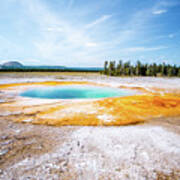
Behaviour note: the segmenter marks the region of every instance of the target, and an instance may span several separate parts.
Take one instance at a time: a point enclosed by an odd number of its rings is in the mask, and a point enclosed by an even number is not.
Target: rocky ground
[[[64,180],[68,179],[75,180],[107,180],[111,179],[115,180],[122,179],[142,180],[151,179],[153,180],[180,179],[180,117],[157,118],[143,124],[114,127],[88,127],[68,126],[58,127],[38,125],[33,125],[25,123],[17,123],[7,120],[5,116],[0,116],[0,179],[5,180],[48,180]],[[175,91],[179,89],[179,79],[149,79],[149,86],[164,87],[173,86]],[[126,84],[133,85],[134,83],[132,79],[128,78],[119,79],[109,78],[106,82]],[[136,85],[143,85],[143,80],[147,85],[147,80],[139,78]],[[94,82],[95,76],[86,78],[90,80]],[[11,82],[19,80],[11,77]],[[101,76],[97,81],[104,81]],[[8,82],[4,77],[3,82]],[[20,79],[24,82],[28,79]],[[78,76],[77,79],[85,78]]]
[[[0,179],[18,180],[35,179],[75,179],[73,180],[90,179],[135,179],[139,180],[144,179],[180,179],[180,118],[175,118],[159,119],[145,124],[128,126],[114,127],[55,127],[14,123],[11,121],[6,121],[1,118],[0,121]]]

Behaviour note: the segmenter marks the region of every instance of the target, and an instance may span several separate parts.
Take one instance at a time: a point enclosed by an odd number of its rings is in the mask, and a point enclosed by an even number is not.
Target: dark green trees
[[[104,66],[104,74],[108,74],[108,61],[105,61]]]
[[[180,67],[178,70],[178,75],[176,76],[180,77]]]
[[[108,75],[113,76],[117,75],[116,74],[116,72],[115,61],[110,61],[109,66],[109,70]]]
[[[136,70],[136,74],[137,76],[141,75],[141,62],[139,61],[138,60],[135,68]]]
[[[144,64],[139,61],[134,65],[131,64],[130,61],[124,62],[121,60],[117,63],[117,65],[115,61],[105,61],[103,73],[107,75],[114,76],[167,76],[169,77],[176,76],[180,77],[180,67],[179,67],[175,65],[171,66],[173,65],[165,64],[166,63],[158,64],[155,63],[151,64]]]

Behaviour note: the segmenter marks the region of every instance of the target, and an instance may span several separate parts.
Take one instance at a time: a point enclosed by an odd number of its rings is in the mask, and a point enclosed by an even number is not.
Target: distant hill
[[[26,72],[37,71],[54,71],[71,72],[98,72],[103,70],[103,68],[93,67],[73,67],[57,66],[40,65],[34,66],[27,66],[22,64],[17,61],[10,61],[5,63],[1,65],[0,66],[0,70],[3,71],[22,71]]]
[[[82,71],[87,72],[96,72],[101,71],[105,68],[95,67],[67,67],[66,70],[69,71],[67,70],[72,71],[74,71],[75,72],[77,71],[82,72],[80,71],[84,72]]]
[[[54,69],[54,70],[58,69],[56,70],[60,69],[64,69],[67,67],[63,66],[49,66],[45,65],[47,66],[43,65],[45,66],[42,65],[40,66],[24,66],[23,70],[24,69]]]
[[[1,68],[15,68],[13,69],[18,68],[23,68],[23,66],[20,62],[16,61],[8,61],[10,62],[3,63],[1,66]]]
[[[45,70],[48,69],[46,70],[51,69],[56,70],[57,68],[57,70],[61,69],[65,69],[65,67],[63,66],[52,66],[42,65],[38,66],[40,65],[34,66],[28,66],[24,65],[17,61],[11,61],[4,63],[0,65],[0,69],[21,69],[25,70],[32,69],[36,70],[39,69]]]

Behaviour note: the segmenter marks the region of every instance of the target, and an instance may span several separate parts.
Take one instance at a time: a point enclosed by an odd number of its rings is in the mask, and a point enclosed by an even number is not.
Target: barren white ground
[[[53,129],[55,135],[64,138],[62,133],[66,134],[65,139],[61,142],[54,148],[49,152],[36,156],[27,156],[11,165],[6,167],[0,171],[0,179],[16,179],[20,180],[31,179],[55,179],[88,180],[111,179],[116,180],[121,179],[144,180],[149,179],[153,180],[160,179],[180,179],[180,123],[171,124],[169,119],[168,123],[150,123],[137,125],[114,127],[73,127],[70,132],[68,127],[57,127]],[[91,77],[68,77],[68,80],[87,80],[95,82],[106,83],[110,84],[113,86],[127,85],[132,86],[154,87],[180,89],[180,79],[172,78],[173,79],[163,78],[123,78]],[[3,78],[0,83],[17,82],[22,82],[29,81],[29,79],[23,79]],[[23,127],[20,131],[26,131],[33,125],[24,124]],[[176,119],[176,122],[180,122],[180,119]],[[43,79],[37,79],[41,81]],[[69,133],[63,133],[67,131]]]

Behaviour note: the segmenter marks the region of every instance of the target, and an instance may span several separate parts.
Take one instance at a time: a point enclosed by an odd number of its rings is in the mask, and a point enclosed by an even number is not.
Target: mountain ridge
[[[26,71],[30,70],[37,71],[39,70],[46,71],[50,70],[57,71],[55,70],[60,71],[82,71],[86,72],[87,71],[94,72],[103,70],[103,68],[95,67],[72,67],[60,66],[54,65],[56,66],[50,65],[52,66],[46,65],[24,65],[21,63],[17,61],[10,61],[5,63],[4,63],[0,65],[0,67],[1,71],[6,70],[10,71],[13,70],[21,70]]]

